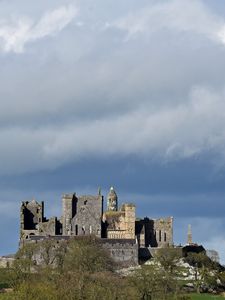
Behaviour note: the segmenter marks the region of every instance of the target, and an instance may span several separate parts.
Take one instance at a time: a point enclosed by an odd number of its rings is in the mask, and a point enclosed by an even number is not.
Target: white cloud
[[[43,15],[39,21],[35,23],[33,20],[26,17],[21,17],[17,20],[7,21],[0,21],[0,48],[5,52],[11,52],[20,53],[24,51],[24,48],[27,43],[49,36],[53,35],[59,32],[69,24],[73,19],[77,13],[77,9],[73,6],[63,6],[54,10]]]
[[[151,4],[134,12],[134,10],[126,16],[119,19],[111,25],[128,32],[128,39],[137,35],[138,34],[151,34],[164,29],[182,33],[189,32],[202,35],[212,40],[225,44],[224,31],[225,23],[224,19],[212,13],[202,1],[196,0],[175,0],[171,1],[161,2],[155,4]]]
[[[220,41],[224,44],[225,44],[225,23],[222,27],[221,25],[221,29],[217,32],[217,36]]]

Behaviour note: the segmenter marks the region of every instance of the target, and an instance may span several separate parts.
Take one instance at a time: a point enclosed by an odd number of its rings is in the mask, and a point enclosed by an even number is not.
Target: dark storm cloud
[[[225,178],[224,173],[218,170],[212,170],[211,165],[205,162],[191,159],[182,162],[161,164],[149,161],[145,162],[138,158],[133,157],[121,158],[119,159],[110,157],[110,159],[95,160],[91,159],[74,164],[70,164],[53,171],[35,173],[28,176],[15,176],[1,177],[0,189],[5,190],[23,190],[23,197],[26,192],[26,199],[35,196],[42,199],[43,190],[50,195],[54,190],[54,197],[59,199],[62,193],[68,191],[82,193],[86,191],[92,193],[97,193],[97,187],[101,186],[105,195],[110,185],[116,186],[123,201],[132,201],[136,202],[138,209],[142,215],[149,207],[152,215],[168,215],[172,214],[176,216],[185,217],[223,217],[225,208],[225,189],[224,184]],[[9,193],[6,200],[10,200]]]

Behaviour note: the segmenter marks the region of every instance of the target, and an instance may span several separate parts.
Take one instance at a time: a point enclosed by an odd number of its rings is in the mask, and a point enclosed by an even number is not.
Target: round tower
[[[118,198],[116,193],[113,187],[111,187],[107,197],[107,210],[110,211],[117,211],[118,209]]]

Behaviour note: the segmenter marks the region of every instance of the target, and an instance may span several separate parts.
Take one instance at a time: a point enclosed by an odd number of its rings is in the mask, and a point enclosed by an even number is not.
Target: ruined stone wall
[[[150,219],[146,217],[146,218],[140,220],[136,220],[135,225],[135,233],[138,241],[139,247],[165,247],[172,246],[173,244],[173,219],[172,217],[156,219]]]
[[[125,236],[126,239],[135,239],[135,218],[136,220],[135,211],[135,205],[133,204],[124,204],[123,207],[125,213],[124,220],[126,233]]]
[[[71,235],[72,233],[72,220],[75,215],[77,211],[76,206],[77,208],[77,199],[75,195],[76,194],[64,194],[62,198],[62,221],[63,235]]]
[[[155,234],[154,229],[154,221],[146,217],[147,218],[136,220],[135,223],[135,235],[136,235],[139,246],[140,247],[157,247],[157,243]]]
[[[44,202],[38,203],[37,201],[33,200],[32,201],[28,201],[22,202],[20,212],[20,237],[23,238],[30,234],[37,234],[38,230],[37,226],[39,223],[44,221]]]
[[[103,225],[105,228],[105,234],[103,237],[112,239],[116,239],[125,238],[126,231],[125,224],[125,212],[123,211],[106,211],[103,216],[103,220],[104,224]]]
[[[165,247],[173,245],[173,217],[170,217],[166,218],[162,218],[155,220],[154,221],[154,230],[155,238],[157,242],[157,246],[160,247]]]
[[[49,221],[39,223],[37,227],[38,227],[39,235],[56,235],[57,231],[57,218],[55,217],[53,217],[48,220]]]
[[[58,221],[56,217],[53,217],[48,220],[44,217],[44,204],[43,202],[39,203],[34,200],[30,201],[22,202],[21,206],[20,215],[20,228],[21,226],[20,235],[20,240],[27,239],[32,235],[38,235],[47,236],[51,235],[62,234],[61,229],[62,226],[59,220]]]
[[[137,239],[139,247],[167,247],[173,245],[173,219],[172,217],[153,220],[146,217],[146,218],[136,221],[136,209],[134,204],[123,204],[119,211],[106,211],[103,215],[103,196],[99,195],[95,196],[90,196],[86,195],[77,197],[75,194],[64,194],[62,200],[62,216],[60,220],[54,217],[47,220],[44,216],[44,202],[39,203],[34,200],[27,202],[23,202],[21,208],[21,240],[28,239],[31,235],[40,236],[54,236],[58,235],[69,236],[73,236],[94,235],[99,237],[117,240],[128,239],[133,240]]]
[[[112,239],[125,239],[126,237],[126,231],[124,230],[108,230],[107,233],[107,238]]]
[[[119,211],[108,211],[104,213],[103,218],[104,225],[106,228],[106,237],[110,239],[135,239],[135,205],[131,204],[124,204]]]
[[[102,225],[103,203],[103,196],[99,195],[97,196],[93,196],[86,195],[78,197],[76,209],[76,213],[71,222],[72,230],[72,235],[88,235],[93,234],[97,236],[97,237],[101,237]]]
[[[99,238],[98,241],[101,246],[106,250],[114,261],[124,266],[129,267],[129,266],[138,265],[138,246],[135,240],[131,239],[105,239]],[[54,255],[54,251],[57,250],[57,245],[64,241],[68,241],[71,239],[79,239],[83,237],[79,236],[70,236],[53,236],[49,237],[39,236],[30,236],[30,238],[24,241],[21,247],[27,243],[32,243],[36,244],[40,242],[47,241],[52,241],[54,246],[49,253],[51,257]],[[34,258],[38,265],[43,263],[42,254],[46,254],[40,252],[40,248],[35,254]]]
[[[137,240],[139,247],[146,247],[146,243],[145,232],[145,227],[143,227],[143,231],[140,232],[142,233],[137,234]]]
[[[103,248],[107,250],[114,261],[123,265],[129,267],[129,266],[138,265],[138,245],[137,245],[135,240],[131,239],[102,239],[101,241]]]

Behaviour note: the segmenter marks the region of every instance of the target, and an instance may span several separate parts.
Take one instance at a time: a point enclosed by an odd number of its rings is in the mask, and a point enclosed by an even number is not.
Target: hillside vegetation
[[[148,265],[144,265],[124,275],[119,266],[114,263],[109,256],[101,247],[95,238],[91,237],[79,240],[59,243],[50,241],[46,241],[36,244],[29,244],[18,251],[15,262],[12,268],[4,269],[0,269],[0,287],[5,293],[0,294],[0,299],[8,300],[12,299],[21,300],[72,300],[76,299],[81,300],[85,299],[98,300],[134,300],[138,299],[147,300],[166,300],[174,299],[178,300],[199,299],[220,299],[219,297],[198,294],[206,290],[211,291],[219,290],[218,283],[220,280],[220,290],[225,282],[225,276],[224,271],[219,268],[219,266],[210,261],[206,256],[196,255],[191,255],[187,259],[192,266],[192,271],[196,272],[194,280],[192,278],[188,281],[184,277],[184,273],[187,275],[182,264],[178,264],[179,258],[173,249],[162,249],[152,263]],[[190,294],[191,291],[196,291],[197,294]]]

